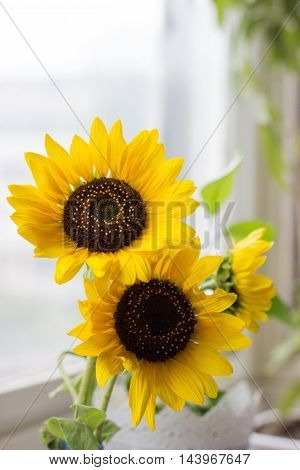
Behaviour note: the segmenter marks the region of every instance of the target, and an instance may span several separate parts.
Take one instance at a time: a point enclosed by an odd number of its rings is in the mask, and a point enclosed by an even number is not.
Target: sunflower
[[[237,299],[234,305],[229,309],[232,313],[243,320],[248,330],[254,332],[259,331],[259,321],[264,322],[268,319],[267,311],[269,310],[272,304],[272,299],[276,294],[272,280],[263,275],[256,273],[256,270],[266,262],[266,256],[261,256],[272,247],[273,243],[262,239],[266,229],[261,228],[254,231],[245,238],[234,244],[229,259],[225,260],[224,264],[230,266],[230,276],[226,283],[230,286],[229,290],[237,294]],[[221,281],[218,286],[223,286]]]
[[[96,375],[100,388],[113,376],[125,370],[132,373],[129,396],[133,425],[138,425],[144,415],[150,429],[155,430],[155,408],[157,396],[174,410],[181,410],[186,401],[201,405],[206,395],[215,399],[218,390],[216,380],[211,376],[225,376],[232,373],[232,368],[228,360],[220,354],[220,350],[238,350],[249,346],[250,340],[240,332],[244,327],[244,322],[238,318],[223,312],[235,302],[237,295],[217,289],[212,295],[206,295],[196,287],[216,269],[224,258],[217,256],[208,256],[199,259],[199,248],[189,246],[178,250],[164,251],[159,258],[150,258],[150,267],[147,279],[125,285],[116,275],[111,282],[108,272],[104,277],[91,280],[85,279],[85,285],[87,300],[78,303],[85,321],[73,329],[69,334],[84,341],[73,350],[79,355],[97,357],[96,366]]]
[[[35,257],[57,258],[55,281],[61,284],[71,279],[85,262],[100,278],[111,265],[121,266],[123,282],[134,282],[136,278],[146,281],[150,265],[142,253],[172,245],[178,248],[191,240],[195,231],[180,220],[195,210],[199,204],[190,197],[196,189],[192,181],[176,181],[183,164],[183,158],[165,159],[164,147],[158,142],[158,130],[142,131],[128,145],[123,138],[121,121],[117,121],[108,133],[102,121],[97,118],[92,123],[89,143],[76,135],[73,139],[69,153],[47,135],[45,141],[47,157],[32,153],[24,154],[36,185],[9,185],[12,196],[7,199],[16,211],[11,217],[18,227],[18,233],[35,246]]]

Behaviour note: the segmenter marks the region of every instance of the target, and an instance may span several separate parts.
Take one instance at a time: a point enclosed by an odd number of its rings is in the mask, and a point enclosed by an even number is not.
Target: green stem
[[[100,409],[106,412],[108,407],[108,406],[112,393],[114,387],[117,379],[117,375],[115,376],[114,376],[109,380],[102,400],[101,406]]]
[[[89,394],[91,382],[95,381],[94,380],[96,363],[96,357],[88,357],[86,361],[86,366],[82,380],[79,393],[78,402],[78,403],[83,404],[83,405],[88,404],[89,398]]]
[[[78,395],[76,390],[71,380],[65,370],[62,364],[62,363],[65,356],[66,355],[70,353],[68,351],[64,351],[59,355],[58,360],[58,366],[60,373],[69,393],[70,393],[74,403],[78,402]]]
[[[106,412],[108,407],[111,396],[118,376],[116,375],[115,375],[108,381],[104,394],[101,404],[100,409]],[[100,443],[102,440],[102,424],[97,428],[96,433],[96,437]]]
[[[86,401],[86,405],[91,406],[93,401],[94,392],[96,384],[96,374],[94,374],[94,375],[91,379],[88,392]]]

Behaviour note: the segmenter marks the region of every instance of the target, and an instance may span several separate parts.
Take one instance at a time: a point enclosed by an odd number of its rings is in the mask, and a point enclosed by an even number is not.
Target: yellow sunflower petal
[[[126,351],[126,357],[121,357],[124,369],[128,372],[132,372],[136,369],[138,368],[138,361],[135,355]]]
[[[179,219],[173,217],[169,214],[161,214],[156,217],[157,220],[153,222],[152,231],[152,244],[151,249],[157,249],[161,248],[166,247],[173,250],[177,250],[185,246],[190,245],[192,241],[195,236],[195,230],[191,227],[183,222]],[[163,246],[160,245],[163,241]]]
[[[62,207],[43,197],[42,193],[36,188],[35,194],[30,191],[25,191],[23,197],[19,197],[13,196],[7,198],[7,200],[12,207],[17,211],[21,213],[31,214],[35,211],[42,212],[44,216],[49,215],[50,219],[61,220],[63,210]]]
[[[216,289],[213,293],[209,295],[199,291],[198,297],[195,303],[202,313],[209,312],[222,312],[229,308],[237,299],[237,295],[233,293],[228,293],[221,289]]]
[[[154,368],[148,363],[144,361],[140,361],[139,367],[133,372],[130,385],[129,396],[129,401],[130,407],[132,411],[132,421],[134,426],[137,426],[140,422],[144,414],[150,397],[152,393],[152,386],[155,382],[154,372]]]
[[[113,261],[112,257],[108,254],[102,253],[99,253],[91,255],[87,258],[87,264],[93,271],[96,276],[100,278],[104,276],[111,266],[111,265]]]
[[[108,292],[110,284],[111,278],[115,275],[109,270],[108,269],[106,275],[100,277],[94,276],[94,283],[97,293],[98,297],[99,297],[103,298],[106,293]]]
[[[156,158],[161,155],[154,151],[157,149],[158,133],[156,129],[152,131],[142,131],[129,143],[123,156],[122,166],[120,168],[120,178],[127,180],[134,185],[135,185],[140,177],[145,175],[145,171],[149,170],[149,168],[160,161]]]
[[[238,290],[243,289],[247,289],[250,291],[248,292],[257,293],[262,292],[271,288],[272,288],[273,284],[272,280],[270,279],[266,276],[260,274],[254,273],[256,274],[251,274],[245,278],[237,276],[236,277],[238,281],[238,287],[237,285]]]
[[[93,156],[91,150],[89,146],[83,139],[76,135],[75,135],[72,141],[71,146],[70,153],[72,161],[72,164],[77,174],[81,177],[88,182],[92,180],[94,175],[94,163]]]
[[[193,266],[193,271],[184,283],[184,289],[188,290],[200,284],[212,274],[217,270],[224,258],[221,256],[207,256],[202,258],[201,258],[196,261]]]
[[[67,151],[50,136],[47,133],[45,136],[45,145],[48,156],[56,162],[60,161],[58,159],[64,160],[69,158],[69,155]]]
[[[8,201],[12,206],[15,210],[21,213],[27,213],[32,209],[44,212],[45,214],[49,214],[49,217],[57,220],[62,214],[62,207],[56,202],[51,199],[38,188],[30,185],[10,185],[9,189],[12,195],[12,197],[7,198]]]
[[[47,246],[43,246],[38,248],[35,248],[34,252],[34,256],[36,257],[43,258],[57,258],[73,253],[76,248],[76,245],[71,242],[64,242],[63,244],[59,243],[48,243]]]
[[[55,281],[59,284],[65,283],[74,277],[81,268],[85,262],[88,256],[88,250],[84,248],[80,248],[71,254],[66,255],[58,259],[56,266]]]
[[[28,209],[23,211],[19,210],[12,214],[11,218],[19,227],[26,224],[31,224],[33,227],[32,221],[34,221],[34,225],[39,226],[37,227],[42,227],[46,230],[47,229],[51,230],[52,228],[56,228],[59,233],[61,231],[61,227],[60,218],[56,214],[52,213],[48,214],[39,210],[32,209]]]
[[[190,364],[183,364],[179,361],[175,359],[169,359],[163,368],[161,366],[161,371],[164,375],[165,379],[176,395],[182,398],[183,400],[192,402],[199,405],[203,404],[204,399],[203,390],[202,384],[196,374],[190,366],[194,366]]]
[[[116,340],[113,335],[106,335],[101,337],[94,335],[89,337],[86,341],[80,344],[73,349],[74,353],[81,356],[90,356],[94,357],[100,354],[117,348],[118,344]]]
[[[29,197],[27,196],[32,196],[36,197],[39,191],[35,186],[31,185],[17,185],[11,184],[13,185],[8,185],[8,188],[12,195],[18,197],[22,196]]]
[[[104,124],[99,118],[95,118],[93,122],[91,127],[90,136],[90,145],[93,155],[96,168],[99,176],[102,177],[107,175],[108,169],[107,151],[108,139],[108,134]]]
[[[179,286],[185,285],[185,281],[190,277],[191,272],[194,268],[194,264],[199,255],[200,249],[200,241],[198,237],[194,241],[194,246],[187,246],[180,250],[176,251],[172,254],[170,263],[168,271],[166,274]]]
[[[150,280],[151,276],[149,258],[134,252],[130,250],[121,250],[118,254],[118,260],[120,268],[119,277],[122,282],[127,285],[133,284],[137,279],[146,282]]]
[[[68,335],[74,337],[76,337],[82,341],[87,341],[91,335],[91,326],[90,322],[83,322],[68,332]]]
[[[54,244],[58,246],[65,247],[64,242],[62,238],[62,234],[60,229],[56,225],[52,228],[30,223],[26,223],[26,221],[15,214],[14,213],[11,217],[19,227],[18,232],[19,234],[31,243],[39,247],[50,246]]]
[[[32,153],[26,153],[25,155],[27,163],[31,171],[36,183],[40,190],[52,198],[60,202],[65,199],[65,194],[69,194],[70,190],[66,181],[63,181],[57,173],[55,165],[51,163],[51,161],[43,156]]]
[[[218,386],[214,378],[207,374],[197,372],[198,375],[203,385],[205,394],[209,397],[214,399],[217,398],[218,394]]]
[[[240,350],[250,346],[252,342],[248,337],[240,333],[245,326],[244,322],[230,314],[213,314],[207,314],[204,318],[200,315],[198,318],[195,334],[196,340],[202,343],[220,350],[228,351]]]
[[[174,200],[178,202],[183,202],[188,198],[195,192],[197,188],[192,180],[184,180],[182,181],[177,181],[171,185],[167,187],[166,187],[165,191],[161,194],[165,200],[169,202],[170,201]]]
[[[91,311],[93,310],[94,306],[87,301],[78,301],[78,305],[80,312],[84,319],[88,320],[89,319],[91,315]]]
[[[161,371],[161,365],[157,364],[156,383],[157,381],[157,391],[159,396],[163,402],[176,411],[180,411],[184,406],[185,402],[182,398],[175,394],[166,379],[164,372],[164,366]]]
[[[69,154],[64,148],[48,135],[46,133],[45,140],[45,146],[47,153],[49,157],[60,169],[64,175],[67,181],[71,183],[74,186],[78,186],[80,183],[80,177],[73,168],[71,159]]]
[[[103,387],[108,380],[112,377],[119,374],[122,368],[122,361],[117,357],[112,356],[110,353],[105,353],[98,356],[96,364],[96,375],[97,381],[100,387]]]
[[[266,230],[265,228],[260,228],[256,230],[255,230],[248,235],[248,236],[236,243],[235,242],[234,248],[237,249],[241,249],[249,246],[256,242],[258,240],[262,238]]]
[[[103,348],[102,347],[102,343],[99,343],[98,337],[94,336],[90,336],[88,339],[74,348],[73,347],[73,352],[78,355],[83,356],[90,356],[95,357],[99,355]]]
[[[84,281],[84,286],[87,299],[91,302],[93,302],[97,303],[99,300],[99,294],[96,287],[95,283],[90,280],[91,279],[85,278]]]
[[[182,158],[172,158],[161,163],[156,169],[150,168],[148,172],[144,174],[143,179],[144,183],[143,188],[143,193],[147,199],[159,199],[160,192],[165,190],[166,186],[173,184],[176,178],[181,171],[184,161]]]
[[[202,344],[195,344],[191,343],[184,351],[184,355],[183,358],[185,362],[189,363],[190,367],[193,367],[199,371],[210,375],[221,376],[225,376],[229,375],[233,372],[233,368],[228,360],[212,347]]]
[[[257,333],[259,330],[259,324],[253,319],[252,319],[247,323],[247,327],[249,331],[253,333]]]
[[[145,412],[145,417],[149,428],[153,431],[155,431],[155,418],[156,402],[156,398],[154,394],[152,393],[148,401]]]
[[[122,160],[122,156],[124,151],[126,147],[126,143],[123,137],[123,133],[121,121],[119,119],[112,127],[109,134],[108,141],[107,154],[110,165],[112,176],[118,178],[120,171]]]
[[[237,273],[241,274],[244,273],[247,275],[252,271],[254,271],[264,262],[265,258],[263,257],[257,257],[253,250],[250,248],[246,248],[242,250],[234,250],[232,258],[232,269],[237,275]]]

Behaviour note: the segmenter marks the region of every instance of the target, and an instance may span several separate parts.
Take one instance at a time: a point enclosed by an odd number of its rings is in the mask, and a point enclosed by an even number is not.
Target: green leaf
[[[102,425],[101,428],[101,435],[102,441],[108,443],[112,438],[120,429],[120,428],[117,424],[110,420],[105,420]]]
[[[270,171],[273,177],[280,187],[285,190],[289,189],[289,185],[286,179],[287,167],[282,151],[280,139],[278,132],[277,133],[272,125],[268,123],[266,124],[261,124],[259,127],[260,136],[263,149],[264,156]]]
[[[70,407],[74,410],[75,416],[76,421],[87,424],[91,429],[95,430],[105,419],[106,415],[104,411],[97,408],[92,407],[80,404],[74,404]]]
[[[155,414],[159,415],[158,414],[165,408],[165,405],[162,403],[157,403],[155,409]]]
[[[206,202],[211,213],[214,213],[218,211],[220,207],[220,203],[224,202],[230,194],[233,186],[235,174],[240,165],[242,161],[242,157],[239,155],[232,160],[230,164],[225,170],[222,176],[204,186],[201,192],[202,198]]]
[[[73,450],[96,450],[99,448],[99,444],[94,435],[91,429],[86,424],[75,421],[70,419],[56,418],[50,418],[47,422],[48,431],[56,437],[62,440],[67,443],[68,447]]]
[[[275,317],[279,320],[290,325],[294,324],[293,323],[293,315],[291,310],[287,304],[285,304],[279,296],[273,297],[271,309],[268,311],[268,315],[274,317]]]
[[[47,422],[48,421],[44,422],[40,430],[41,441],[46,445],[49,450],[61,450],[63,447],[63,441],[60,439],[52,435],[49,431],[47,426]]]
[[[262,238],[267,241],[272,241],[276,239],[276,231],[274,227],[268,222],[263,220],[255,219],[257,220],[248,220],[236,223],[232,225],[228,228],[227,232],[236,242],[244,238],[248,235],[253,231],[260,228],[265,228],[266,230]]]
[[[215,406],[216,406],[218,402],[222,399],[226,392],[221,390],[220,389],[217,396],[215,399],[211,398],[208,398],[205,405],[203,406],[196,405],[188,403],[186,403],[186,406],[193,412],[198,415],[203,416]]]
[[[61,439],[64,440],[64,434],[60,426],[60,418],[58,418],[52,417],[54,418],[50,418],[47,422],[47,428],[48,430],[53,436]]]
[[[48,447],[49,445],[55,438],[52,433],[48,430],[47,422],[44,422],[40,430],[40,434],[42,442]]]
[[[296,404],[300,399],[300,380],[291,385],[281,398],[280,403],[280,409],[284,415],[286,415],[290,409],[296,405]]]
[[[92,431],[86,424],[67,419],[60,419],[60,425],[62,430],[65,437],[65,441],[72,450],[96,450],[99,448],[99,444],[94,435]]]

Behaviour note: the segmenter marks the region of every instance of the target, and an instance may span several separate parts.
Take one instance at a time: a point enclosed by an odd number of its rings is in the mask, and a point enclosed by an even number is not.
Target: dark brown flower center
[[[63,225],[65,234],[80,247],[84,247],[93,252],[115,252],[124,247],[128,246],[141,235],[146,223],[146,206],[138,192],[124,181],[112,178],[105,178],[94,179],[94,180],[79,187],[73,192],[67,201],[64,208]]]
[[[115,314],[115,328],[122,343],[127,350],[135,354],[138,359],[144,359],[150,362],[164,361],[174,357],[180,352],[184,350],[193,333],[196,322],[194,310],[189,300],[180,288],[171,282],[152,278],[148,283],[143,282],[132,285],[126,289],[118,304]]]

